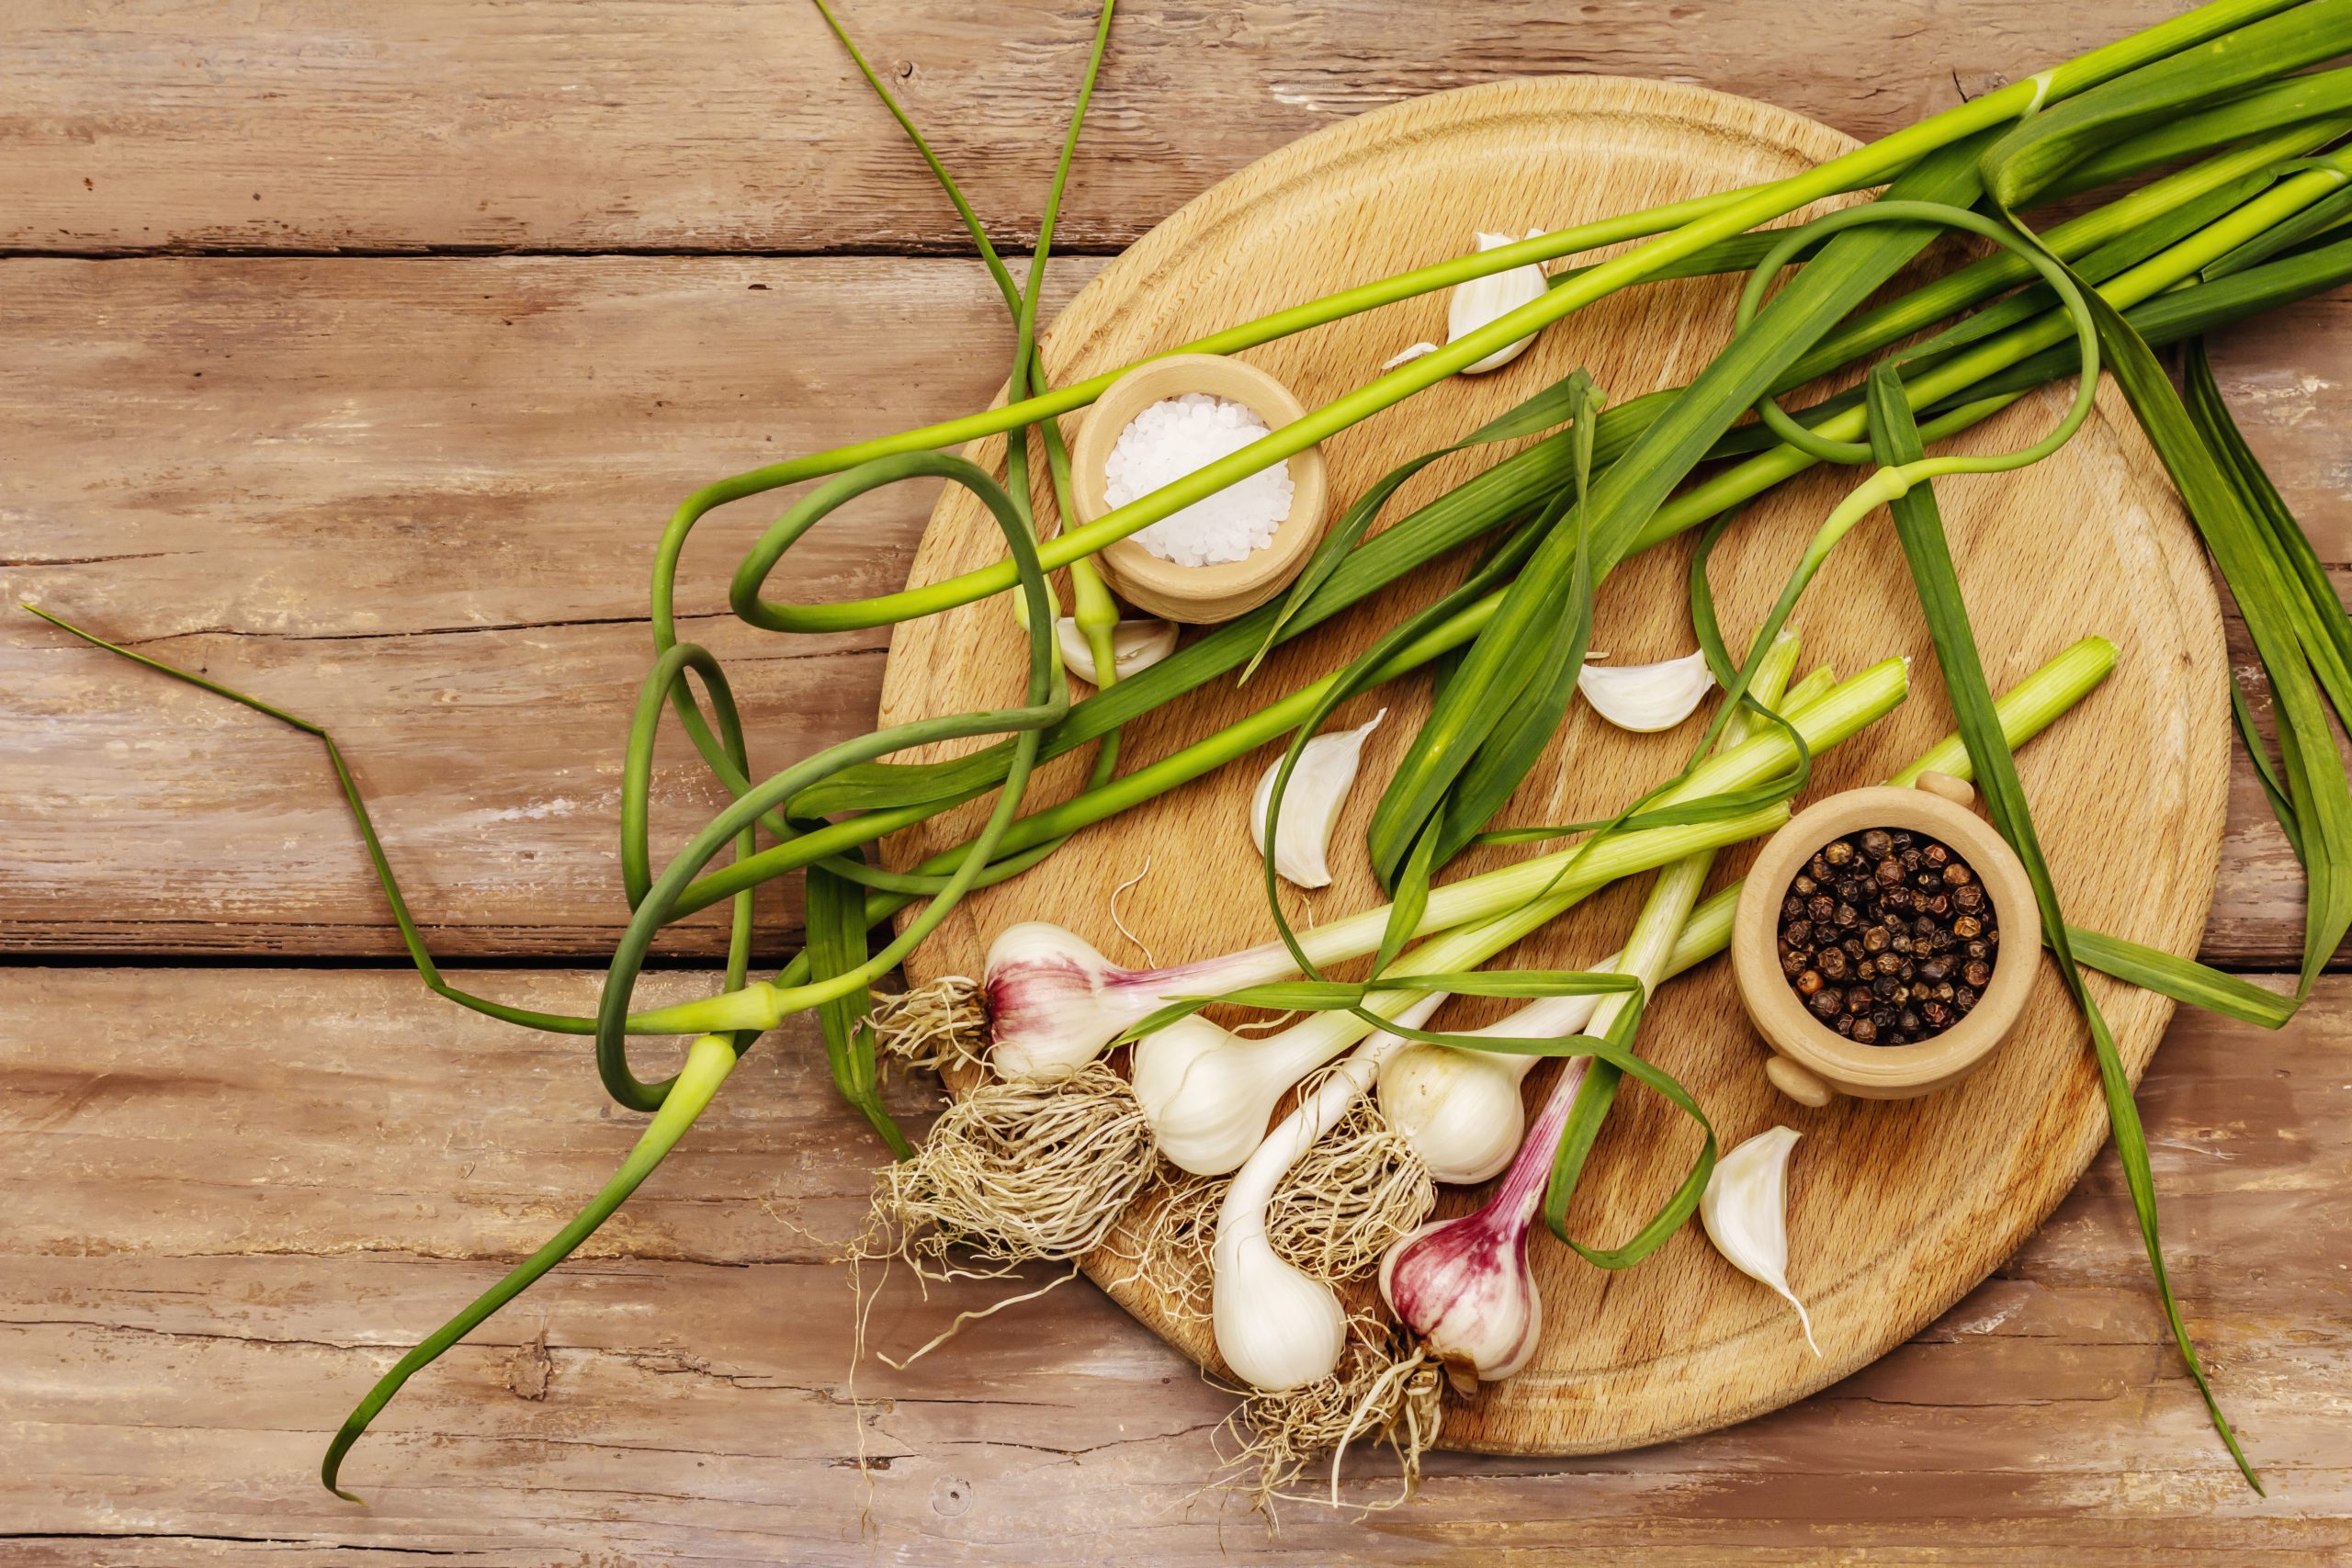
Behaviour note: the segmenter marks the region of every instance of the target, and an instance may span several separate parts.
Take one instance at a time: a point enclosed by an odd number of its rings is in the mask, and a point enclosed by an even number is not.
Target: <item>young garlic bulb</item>
[[[1440,1183],[1468,1186],[1487,1180],[1503,1169],[1521,1143],[1525,1121],[1520,1088],[1536,1056],[1412,1042],[1388,1053],[1381,1064],[1378,1090],[1381,1112],[1409,1144]],[[1565,996],[1538,998],[1490,1026],[1456,1032],[1496,1038],[1556,1038],[1577,1033],[1589,1021],[1600,999],[1600,996]],[[1593,966],[1603,971],[1614,969],[1622,955],[1613,954]]]
[[[1532,1356],[1541,1333],[1542,1305],[1528,1258],[1529,1230],[1549,1176],[1551,1155],[1586,1063],[1573,1059],[1504,1180],[1484,1206],[1470,1214],[1430,1223],[1396,1244],[1383,1258],[1379,1278],[1382,1294],[1401,1323],[1443,1364],[1459,1390],[1473,1392],[1477,1382],[1500,1380],[1518,1372]]]
[[[1821,1354],[1810,1325],[1809,1313],[1786,1279],[1788,1249],[1785,1211],[1786,1168],[1799,1134],[1786,1125],[1777,1125],[1743,1142],[1718,1160],[1699,1204],[1704,1231],[1724,1257],[1743,1272],[1778,1293],[1796,1310],[1807,1343],[1817,1359]]]
[[[1346,1345],[1346,1314],[1334,1291],[1276,1256],[1266,1235],[1266,1211],[1285,1175],[1368,1089],[1380,1059],[1383,1036],[1368,1041],[1323,1080],[1248,1157],[1229,1183],[1220,1208],[1213,1245],[1212,1323],[1219,1352],[1235,1374],[1258,1390],[1277,1393],[1317,1381],[1334,1371]]]
[[[1532,1058],[1409,1041],[1387,1055],[1381,1067],[1377,1089],[1382,1113],[1419,1156],[1436,1180],[1448,1185],[1472,1185],[1489,1179],[1508,1164],[1523,1127],[1521,1085]]]
[[[982,998],[989,1022],[991,1066],[1007,1080],[1047,1080],[1068,1077],[1097,1057],[1113,1039],[1172,999],[1272,980],[1290,972],[1289,956],[1275,943],[1202,962],[1148,970],[1130,970],[1114,964],[1083,939],[1050,922],[1028,921],[1010,926],[991,942],[984,973]]]
[[[1363,746],[1385,716],[1385,708],[1356,728],[1313,737],[1303,748],[1284,795],[1275,839],[1274,866],[1281,876],[1302,888],[1321,888],[1332,881],[1328,861],[1328,844],[1358,773]],[[1268,764],[1250,804],[1248,823],[1253,843],[1262,857],[1266,851],[1266,816],[1283,761],[1279,756]]]

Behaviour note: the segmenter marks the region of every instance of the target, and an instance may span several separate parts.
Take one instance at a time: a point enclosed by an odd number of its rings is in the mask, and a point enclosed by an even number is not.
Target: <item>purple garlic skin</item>
[[[1504,1379],[1522,1369],[1535,1348],[1542,1324],[1541,1298],[1530,1270],[1525,1219],[1515,1220],[1492,1203],[1472,1214],[1429,1223],[1393,1246],[1384,1257],[1379,1276],[1380,1292],[1397,1318],[1445,1365],[1457,1385]]]
[[[981,995],[992,1043],[991,1062],[1000,1076],[1010,1080],[1061,1078],[1075,1073],[1095,1058],[1128,1021],[1107,1015],[1106,981],[1117,971],[1091,945],[1067,931],[1046,922],[1031,921],[1007,928],[990,945]]]

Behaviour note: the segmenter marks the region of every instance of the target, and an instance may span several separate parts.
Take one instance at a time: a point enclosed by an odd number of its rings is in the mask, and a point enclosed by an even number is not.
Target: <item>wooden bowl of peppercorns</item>
[[[1834,1091],[1868,1099],[1908,1099],[1956,1082],[1975,1069],[2016,1023],[2033,984],[2041,940],[2039,910],[2024,866],[1998,833],[1969,807],[1973,792],[1962,780],[1928,773],[1916,787],[1883,786],[1843,792],[1800,813],[1769,840],[1750,871],[1734,919],[1733,956],[1737,983],[1749,1015],[1776,1055],[1767,1066],[1774,1085],[1805,1104],[1825,1105]]]

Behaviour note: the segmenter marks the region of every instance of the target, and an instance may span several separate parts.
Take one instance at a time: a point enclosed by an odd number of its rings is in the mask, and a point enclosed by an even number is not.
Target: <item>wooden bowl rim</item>
[[[1842,1091],[1866,1098],[1902,1098],[1938,1089],[1975,1070],[2020,1018],[2038,970],[2041,922],[2030,881],[2016,853],[1984,818],[1925,789],[1883,784],[1842,792],[1804,810],[1773,835],[1752,865],[1736,911],[1734,937],[1735,975],[1749,1016],[1772,1047]],[[1992,901],[2001,935],[1992,981],[1966,1019],[1945,1033],[1912,1045],[1858,1045],[1817,1021],[1799,1001],[1780,968],[1775,918],[1784,890],[1801,864],[1828,840],[1872,827],[1925,830],[1952,846],[1976,873]]]
[[[1320,448],[1312,446],[1287,458],[1294,490],[1290,509],[1269,545],[1239,561],[1192,568],[1159,558],[1131,537],[1109,545],[1097,557],[1114,585],[1132,604],[1169,619],[1195,624],[1231,619],[1269,600],[1297,575],[1322,535],[1329,484]],[[1114,381],[1092,405],[1071,447],[1073,497],[1080,524],[1091,524],[1108,512],[1104,467],[1118,435],[1136,416],[1153,403],[1194,391],[1246,404],[1274,430],[1306,416],[1300,400],[1276,377],[1238,358],[1211,354],[1168,355],[1139,365]]]

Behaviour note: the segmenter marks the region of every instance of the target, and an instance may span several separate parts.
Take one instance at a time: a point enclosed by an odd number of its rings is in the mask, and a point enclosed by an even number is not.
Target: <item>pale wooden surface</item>
[[[1782,1121],[1807,1135],[1792,1179],[1792,1282],[1814,1314],[1817,1359],[1782,1303],[1726,1266],[1692,1227],[1636,1269],[1609,1275],[1553,1245],[1533,1252],[1546,1310],[1542,1342],[1529,1366],[1449,1418],[1442,1442],[1487,1451],[1611,1451],[1713,1428],[1801,1398],[1896,1346],[1976,1284],[2057,1204],[2105,1135],[2106,1110],[2072,1000],[2046,964],[2018,1028],[1989,1066],[1952,1091],[1916,1102],[1796,1108],[1770,1085],[1726,963],[1664,990],[1643,1030],[1644,1052],[1698,1096],[1727,1145]],[[1272,154],[1181,209],[1077,296],[1046,344],[1054,378],[1073,381],[1341,284],[1340,268],[1381,275],[1440,255],[1487,212],[1550,229],[1795,173],[1851,143],[1786,111],[1689,86],[1589,76],[1471,87],[1378,111]],[[2172,952],[2192,952],[2224,821],[2229,726],[2219,609],[2188,520],[2119,396],[2059,456],[2003,481],[1939,486],[1962,582],[1997,689],[2090,632],[2119,643],[2117,672],[2023,761],[2040,832],[2073,919]],[[1272,939],[1246,815],[1272,748],[1101,826],[1020,880],[974,894],[908,962],[910,980],[979,973],[992,935],[1020,919],[1051,919],[1132,962],[1105,890],[1143,874],[1122,906],[1127,930],[1163,963],[1186,963]],[[1672,378],[1727,339],[1738,279],[1692,280],[1601,301],[1494,376],[1453,378],[1321,445],[1335,495],[1359,494],[1395,464],[1455,440],[1579,366],[1626,395]],[[1900,711],[1819,760],[1813,795],[1884,780],[1952,727],[1898,544],[1883,526],[1851,535],[1791,623],[1805,636],[1802,664],[1851,672],[1894,656],[1910,660],[1917,690]],[[1021,635],[1000,604],[983,604],[896,628],[880,712],[891,723],[1019,702]],[[1222,682],[1134,727],[1122,760],[1144,766],[1345,661],[1459,577],[1426,571],[1273,656],[1247,689]],[[1706,721],[1696,716],[1668,737],[1627,736],[1579,706],[1496,825],[1592,819],[1675,772]],[[1698,1152],[1697,1126],[1651,1095],[1624,1095],[1568,1218],[1577,1236],[1610,1246],[1636,1232]],[[1752,627],[1849,476],[1832,470],[1753,502],[1713,555],[1711,574],[1726,626]],[[1250,353],[1310,407],[1343,393],[1402,343],[1442,334],[1442,301],[1430,299]],[[1612,575],[1596,609],[1595,645],[1635,662],[1688,650],[1688,540]],[[1519,943],[1507,964],[1573,969],[1621,945],[1640,882]],[[1360,787],[1334,832],[1334,885],[1284,902],[1296,924],[1381,902],[1362,842],[1377,788]],[[946,493],[914,562],[914,581],[935,581],[997,558],[1002,535],[975,497]],[[1427,711],[1427,682],[1408,679],[1351,700],[1333,727],[1390,714],[1367,748],[1366,779],[1385,779]],[[1104,1256],[1095,1271],[1121,1302],[1197,1357],[1215,1356],[1204,1325],[1181,1319],[1127,1258]],[[2172,1008],[2151,992],[2102,987],[2120,1051],[2135,1074],[2154,1049]],[[2050,389],[1962,438],[1962,450],[2014,450],[2061,416],[2067,393]],[[908,864],[965,840],[988,810],[979,801],[892,840],[893,862]],[[1389,520],[1474,468],[1465,457],[1401,493]],[[1448,1009],[1434,1027],[1491,1022],[1509,1004]],[[1464,872],[1525,860],[1526,848],[1465,857]],[[1725,886],[1752,857],[1726,853],[1711,886]],[[1530,1076],[1531,1118],[1557,1075]],[[2119,764],[2145,778],[2139,790],[2111,787]],[[1460,1190],[1441,1211],[1471,1209],[1482,1192]],[[1056,770],[1073,788],[1084,758]],[[2074,575],[2064,596],[2034,587]]]
[[[418,1387],[353,1467],[375,1510],[337,1506],[310,1482],[322,1435],[379,1368],[568,1212],[627,1144],[575,1045],[496,1029],[368,971],[176,968],[204,954],[344,961],[397,951],[314,746],[206,698],[119,671],[21,620],[0,624],[0,1044],[6,1054],[0,1562],[203,1562],[1102,1560],[1564,1553],[1692,1563],[1885,1555],[1906,1561],[2290,1561],[2346,1554],[2345,986],[2331,980],[2284,1037],[2182,1020],[2143,1087],[2177,1277],[2275,1497],[2235,1485],[2164,1344],[2111,1156],[2003,1271],[1909,1347],[1794,1408],[1703,1439],[1574,1463],[1442,1458],[1419,1504],[1362,1527],[1295,1509],[1271,1549],[1254,1520],[1183,1508],[1224,1402],[1088,1286],[982,1326],[917,1381],[868,1363],[859,1390],[893,1395],[867,1539],[842,1393],[847,1314],[842,1278],[775,1213],[837,1237],[871,1150],[825,1102],[803,1037],[750,1063],[708,1127],[611,1234],[632,1255],[571,1271]],[[693,485],[751,462],[978,406],[1001,377],[1000,309],[915,163],[797,4],[335,7],[7,1],[0,35],[0,591],[88,618],[330,721],[345,737],[442,951],[524,961],[589,959],[617,930],[611,824],[619,735],[644,658],[643,583],[661,516]],[[1159,6],[1127,0],[1063,233],[1113,251],[1248,159],[1361,109],[1477,79],[1591,69],[1699,81],[1870,135],[2159,17],[2171,1],[1870,0],[1837,16],[1798,4]],[[848,11],[1009,239],[1030,229],[1087,28],[1080,5],[1055,0],[976,9],[866,4]],[[2352,558],[2340,432],[2352,401],[2352,324],[2341,294],[2234,332],[2215,348],[2231,401],[2330,563]],[[878,637],[763,660],[717,586],[753,520],[690,559],[687,607],[746,686],[762,758],[777,761],[866,726],[881,676]],[[2205,953],[2274,968],[2295,951],[2300,884],[2243,768]],[[837,597],[899,579],[928,501],[874,502],[871,531],[805,585]],[[886,1305],[888,1343],[912,1344],[978,1293]],[[481,975],[483,988],[583,1007],[587,976]],[[718,796],[681,763],[662,772],[664,821],[686,822]],[[40,967],[92,953],[141,955],[136,968]],[[1056,265],[1051,307],[1099,265]],[[488,247],[570,255],[409,256]]]

